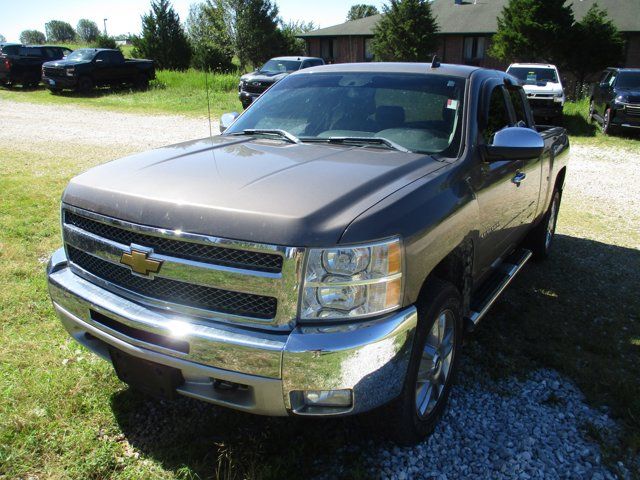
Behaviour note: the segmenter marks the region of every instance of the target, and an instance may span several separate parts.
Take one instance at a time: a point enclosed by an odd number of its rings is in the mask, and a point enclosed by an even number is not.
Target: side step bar
[[[467,331],[473,331],[478,324],[486,314],[497,299],[531,257],[533,253],[529,250],[523,249],[515,252],[506,259],[496,270],[495,275],[488,280],[489,287],[481,290],[481,296],[478,302],[472,302],[472,310],[467,322]]]

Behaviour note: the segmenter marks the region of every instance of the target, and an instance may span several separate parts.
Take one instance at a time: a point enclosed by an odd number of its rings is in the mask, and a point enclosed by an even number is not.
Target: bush
[[[90,46],[93,48],[101,48],[114,49],[118,48],[116,41],[113,37],[102,35],[98,35],[95,40]]]

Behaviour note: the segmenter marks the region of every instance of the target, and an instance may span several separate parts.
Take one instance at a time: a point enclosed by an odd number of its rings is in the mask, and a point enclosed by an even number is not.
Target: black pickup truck
[[[65,47],[49,45],[33,45],[5,44],[0,47],[0,83],[7,87],[19,84],[25,87],[32,87],[37,85],[40,81],[41,70],[43,63],[53,60],[59,60],[71,53],[70,49]]]
[[[95,168],[71,180],[62,197],[63,247],[54,253],[48,266],[49,289],[56,312],[72,337],[113,364],[119,377],[135,387],[166,398],[179,394],[251,413],[284,416],[341,416],[384,407],[383,425],[402,443],[414,443],[430,433],[444,409],[461,356],[464,336],[477,326],[497,298],[530,258],[544,260],[552,246],[567,166],[568,138],[563,128],[535,126],[525,93],[516,78],[501,71],[433,63],[347,64],[313,67],[292,73],[265,92],[239,117],[228,114],[221,121],[223,134],[127,157]]]
[[[125,59],[120,50],[116,49],[80,49],[74,51],[63,60],[45,63],[42,67],[42,82],[53,92],[58,92],[65,89],[73,89],[85,93],[90,92],[96,86],[107,86],[132,85],[139,89],[144,89],[148,87],[149,81],[155,78],[155,68],[152,60],[130,59]]]

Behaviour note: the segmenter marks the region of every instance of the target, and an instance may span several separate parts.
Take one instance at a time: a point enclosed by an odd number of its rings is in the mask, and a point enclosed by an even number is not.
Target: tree
[[[574,20],[571,3],[566,4],[565,0],[509,0],[508,4],[504,7],[498,20],[498,27],[489,52],[493,56],[499,59],[509,61],[538,61],[554,63],[561,63],[571,31]]]
[[[224,20],[234,48],[234,53],[238,57],[242,70],[248,65],[258,66],[275,54],[283,50],[284,39],[282,33],[279,29],[278,7],[270,0],[217,0],[224,13]]]
[[[191,5],[186,25],[186,30],[193,52],[191,63],[195,68],[209,70],[225,72],[232,70],[233,47],[232,42],[224,22],[224,13],[220,5],[214,3],[210,0],[204,3]]]
[[[563,66],[575,76],[577,87],[583,84],[589,75],[600,71],[609,66],[621,62],[624,56],[624,41],[616,27],[607,14],[606,10],[601,9],[595,2],[582,19],[573,26],[570,39],[565,50]]]
[[[45,30],[47,39],[52,42],[69,42],[75,40],[75,32],[72,26],[68,23],[63,21],[57,20],[51,20],[45,24]]]
[[[432,12],[429,0],[391,0],[389,5],[383,6],[383,15],[375,27],[372,49],[376,60],[383,61],[423,61],[430,60],[437,47],[437,36],[438,26]]]
[[[142,32],[140,37],[133,37],[133,55],[152,59],[156,62],[156,66],[161,69],[184,70],[189,67],[191,58],[191,48],[179,18],[168,0],[152,0],[150,12],[142,16]]]
[[[316,25],[312,22],[306,22],[302,21],[298,22],[292,21],[286,23],[280,20],[280,30],[282,37],[281,53],[291,55],[305,55],[306,46],[304,40],[297,38],[297,35],[316,29]]]
[[[347,21],[351,21],[375,15],[379,13],[378,9],[374,5],[361,4],[358,4],[351,6],[347,16]]]
[[[26,44],[45,44],[46,40],[45,34],[37,30],[25,30],[20,33],[19,39],[21,43]]]
[[[77,36],[82,40],[86,42],[92,42],[96,40],[100,34],[100,30],[95,22],[88,19],[79,19],[76,29]]]
[[[0,34],[0,43],[6,42],[6,37],[4,35]]]

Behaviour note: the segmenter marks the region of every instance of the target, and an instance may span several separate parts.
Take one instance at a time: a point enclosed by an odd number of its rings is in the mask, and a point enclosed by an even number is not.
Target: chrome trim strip
[[[120,266],[120,258],[123,253],[130,252],[130,245],[125,245],[99,236],[75,226],[64,223],[64,211],[66,210],[96,221],[142,234],[221,247],[248,250],[264,253],[278,254],[284,258],[281,273],[272,273],[224,266],[153,253],[152,258],[164,261],[159,273],[154,276],[225,290],[277,298],[277,310],[274,319],[263,319],[206,310],[156,299],[141,295],[101,279],[73,264],[74,271],[88,280],[135,301],[173,312],[235,323],[251,323],[279,330],[290,330],[295,323],[298,309],[298,297],[301,285],[305,248],[277,246],[238,241],[143,226],[115,219],[64,204],[62,210],[63,237],[65,242],[86,253]]]
[[[235,240],[185,232],[177,230],[164,229],[142,225],[102,215],[67,204],[62,204],[62,212],[66,210],[102,223],[118,227],[138,233],[180,241],[190,242],[240,250],[247,250],[265,253],[278,254],[286,258],[288,253],[292,248],[288,247]]]
[[[398,279],[402,277],[402,272],[378,278],[348,281],[340,282],[306,282],[305,287],[317,288],[320,287],[332,287],[353,286],[370,285],[375,284],[386,283]]]

